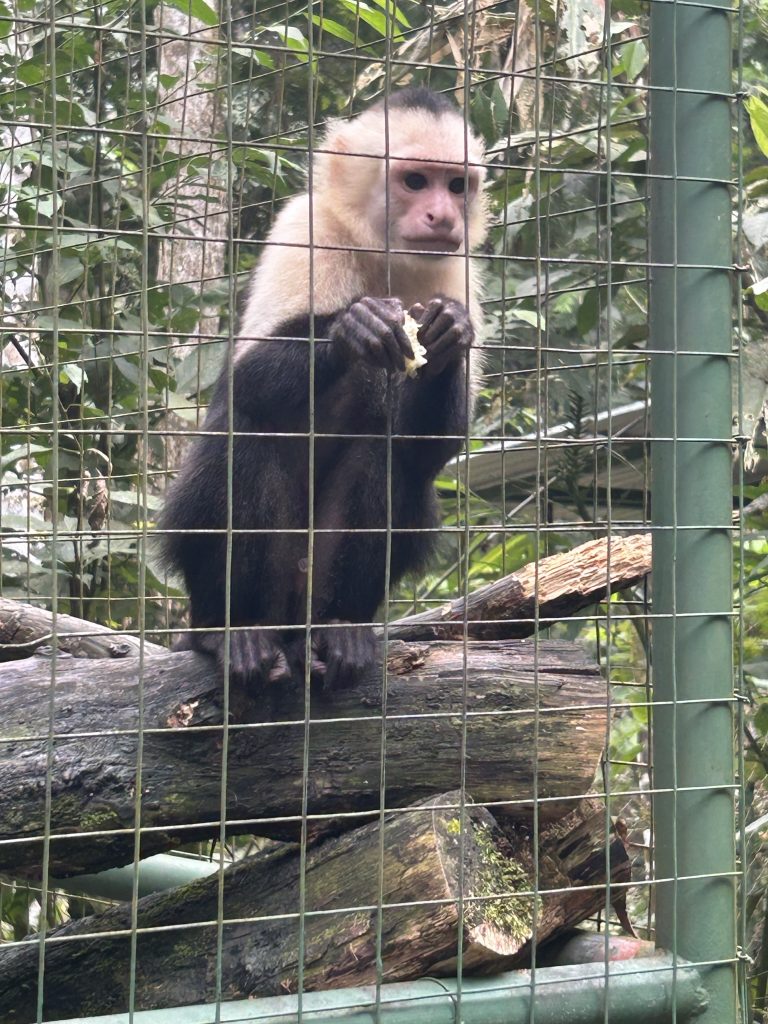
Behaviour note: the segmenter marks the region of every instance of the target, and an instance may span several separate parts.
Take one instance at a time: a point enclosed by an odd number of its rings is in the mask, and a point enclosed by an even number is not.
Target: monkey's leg
[[[244,434],[236,436],[233,449],[231,557],[227,574],[227,504],[222,498],[227,492],[226,450],[219,438],[204,438],[200,455],[200,471],[185,483],[186,493],[175,498],[180,510],[178,528],[196,532],[180,533],[176,541],[176,560],[183,570],[190,595],[192,628],[185,645],[214,656],[222,669],[228,649],[230,684],[253,692],[271,684],[286,682],[293,677],[281,628],[296,621],[296,592],[299,563],[306,554],[306,483],[301,471],[302,452],[288,441],[253,437]],[[237,423],[238,430],[249,430],[248,423]],[[227,620],[232,628],[224,630]]]
[[[322,676],[327,690],[350,687],[379,660],[379,646],[370,624],[384,593],[386,553],[386,459],[385,446],[350,441],[334,443],[333,468],[326,462],[316,483],[311,616],[312,671]]]
[[[200,568],[186,573],[192,604],[192,630],[186,635],[183,646],[214,656],[220,668],[224,669],[227,652],[230,684],[235,688],[254,692],[267,685],[288,682],[292,674],[279,629],[262,628],[277,614],[275,625],[283,624],[280,609],[272,605],[268,614],[266,609],[270,604],[271,581],[279,578],[273,553],[268,552],[268,544],[248,545],[239,540],[233,543],[232,570],[230,578],[230,630],[223,628],[227,617],[225,600],[226,576],[223,567],[227,556],[224,542],[217,546],[219,550],[218,565],[213,567],[213,558],[200,560]],[[260,569],[257,577],[264,588],[261,594],[244,595],[242,583],[237,574],[246,571],[246,565],[257,563]]]

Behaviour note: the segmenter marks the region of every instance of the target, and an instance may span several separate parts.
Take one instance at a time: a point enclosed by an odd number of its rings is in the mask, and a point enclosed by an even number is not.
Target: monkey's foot
[[[371,627],[345,623],[332,623],[327,626],[312,628],[312,671],[323,677],[325,690],[329,691],[351,687],[379,662],[379,645]]]
[[[232,686],[239,689],[254,689],[290,681],[292,677],[288,659],[274,631],[255,628],[233,629],[229,634],[229,679]],[[223,672],[227,637],[223,629],[219,631],[203,632],[193,632],[188,635],[191,646],[202,653],[213,655]]]

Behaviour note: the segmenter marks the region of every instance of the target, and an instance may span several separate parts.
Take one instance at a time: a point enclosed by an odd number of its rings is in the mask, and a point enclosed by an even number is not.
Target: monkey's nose
[[[451,212],[445,211],[428,211],[426,215],[427,222],[432,229],[436,231],[443,231],[448,232],[452,231],[455,224],[455,218]]]

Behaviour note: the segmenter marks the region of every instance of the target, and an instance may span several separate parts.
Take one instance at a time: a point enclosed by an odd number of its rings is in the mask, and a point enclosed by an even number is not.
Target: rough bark
[[[625,537],[614,536],[588,542],[572,550],[542,559],[473,592],[466,600],[458,599],[437,608],[401,619],[389,626],[388,637],[412,641],[432,639],[460,639],[463,635],[465,617],[467,621],[467,635],[474,639],[493,640],[525,637],[534,633],[536,628],[569,616],[639,581],[651,568],[651,534],[638,534]]]
[[[228,831],[294,839],[300,832],[304,792],[304,756],[307,743],[306,797],[310,836],[353,827],[380,808],[382,759],[386,765],[386,807],[404,807],[463,783],[480,803],[502,804],[523,819],[537,796],[543,817],[561,817],[591,784],[604,742],[607,711],[606,686],[596,667],[575,644],[551,641],[390,644],[385,710],[380,671],[332,698],[313,692],[309,720],[305,725],[304,694],[285,690],[269,711],[270,721],[228,727],[225,810]],[[60,656],[55,663],[38,657],[0,667],[0,793],[0,870],[39,878],[46,827],[46,776],[50,776],[50,872],[59,877],[125,864],[133,858],[138,824],[141,828],[140,856],[165,850],[181,841],[218,836],[222,787],[222,686],[210,658],[181,651],[145,659],[139,678],[139,659],[85,661]],[[538,788],[534,795],[531,765],[538,762]],[[136,798],[139,760],[141,797]]]
[[[65,614],[57,614],[55,621],[51,613],[41,608],[0,597],[0,662],[29,657],[42,647],[56,647],[61,653],[80,658],[112,658],[137,657],[142,649],[145,656],[167,653],[167,649],[133,635],[118,633],[107,627]]]
[[[533,926],[540,944],[575,923],[569,891],[536,896],[530,833],[520,828],[505,836],[485,809],[467,805],[462,816],[456,791],[410,809],[321,844],[307,852],[301,900],[302,864],[298,848],[282,846],[242,862],[224,872],[220,954],[222,998],[234,999],[298,991],[301,931],[304,935],[302,984],[305,991],[375,983],[379,953],[385,982],[455,972],[457,948],[461,947],[463,972],[495,971],[508,964],[525,962]],[[216,995],[215,973],[219,957],[219,877],[213,876],[172,891],[143,898],[138,905],[135,986],[136,1010],[212,1001]],[[131,978],[131,906],[123,905],[52,931],[46,942],[44,1020],[126,1010]],[[542,834],[540,859],[560,887],[585,884],[585,877],[592,879],[592,845],[603,838],[604,814],[597,818],[598,834],[587,839],[593,815],[587,804],[585,815],[573,812],[570,833],[550,829]],[[35,1019],[39,955],[36,942],[0,952],[0,1015],[11,1024]],[[610,851],[613,876],[628,877],[628,860],[620,843]],[[605,894],[592,887],[577,901],[582,915],[598,909]]]

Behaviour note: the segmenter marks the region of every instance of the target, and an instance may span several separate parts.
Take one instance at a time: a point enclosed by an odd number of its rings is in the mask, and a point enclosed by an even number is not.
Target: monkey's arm
[[[299,317],[278,326],[271,336],[253,345],[241,356],[235,355],[233,386],[234,405],[237,409],[270,419],[273,413],[279,414],[306,406],[309,399],[309,386],[312,346],[308,339],[314,337],[314,367],[316,391],[321,392],[328,388],[343,370],[343,360],[338,350],[328,339],[330,328],[338,317],[332,316],[315,317],[313,323],[308,315]],[[214,400],[226,402],[227,374],[222,373]]]
[[[361,361],[382,369],[404,370],[404,357],[414,355],[403,328],[403,311],[399,300],[364,297],[338,313],[327,316],[316,316],[313,323],[308,315],[296,318],[278,327],[272,337],[261,341],[235,362],[233,389],[235,408],[270,420],[288,411],[306,408],[309,400],[309,386],[312,351],[306,340],[314,335],[314,394],[319,397],[338,384],[345,372]],[[224,373],[218,385],[221,392],[227,384]],[[225,399],[225,391],[218,400]]]

